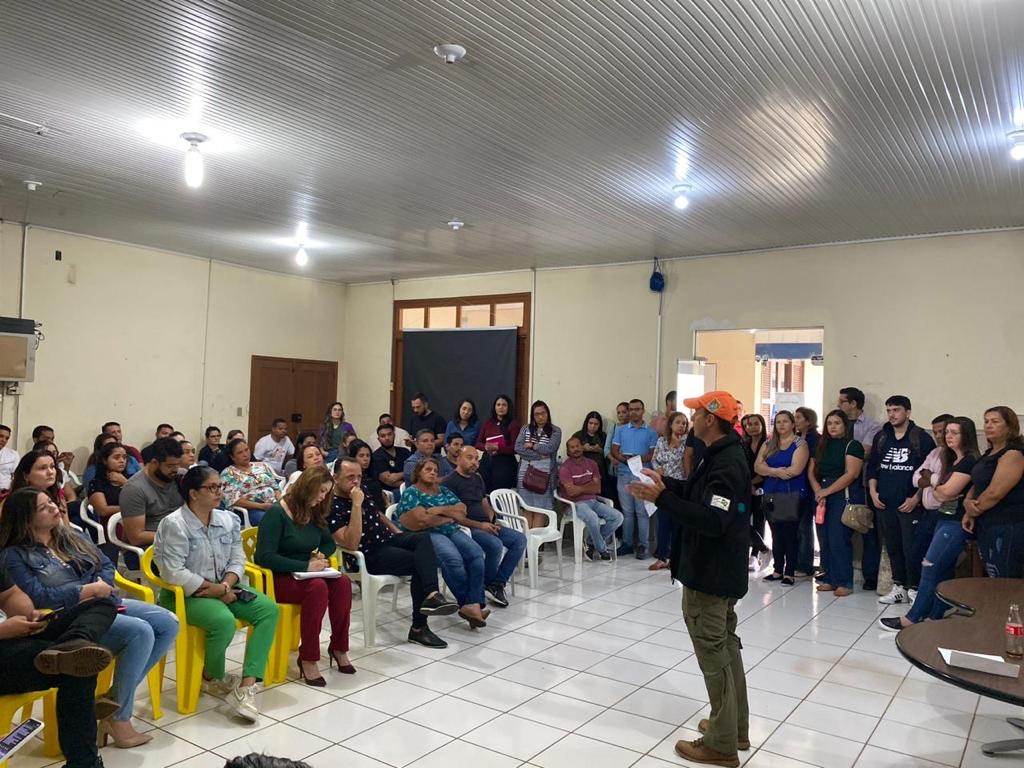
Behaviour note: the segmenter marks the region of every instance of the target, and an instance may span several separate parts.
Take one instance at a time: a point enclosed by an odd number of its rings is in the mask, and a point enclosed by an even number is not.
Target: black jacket
[[[724,437],[708,446],[690,480],[680,481],[665,477],[666,489],[656,500],[657,506],[669,512],[678,527],[671,550],[671,573],[687,587],[705,593],[739,600],[747,593],[751,484],[751,476],[740,438],[733,431]]]

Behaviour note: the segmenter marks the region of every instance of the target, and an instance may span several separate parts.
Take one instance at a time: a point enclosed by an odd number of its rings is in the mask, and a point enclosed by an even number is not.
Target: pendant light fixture
[[[202,186],[204,179],[204,160],[198,146],[209,139],[205,134],[193,132],[182,133],[180,137],[190,145],[186,152],[184,169],[186,185],[190,188],[196,189]]]

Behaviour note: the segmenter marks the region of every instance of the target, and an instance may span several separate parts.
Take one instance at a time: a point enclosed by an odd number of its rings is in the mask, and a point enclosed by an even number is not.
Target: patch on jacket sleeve
[[[721,509],[724,511],[728,511],[731,505],[731,501],[729,499],[719,495],[712,495],[710,503],[711,506]]]

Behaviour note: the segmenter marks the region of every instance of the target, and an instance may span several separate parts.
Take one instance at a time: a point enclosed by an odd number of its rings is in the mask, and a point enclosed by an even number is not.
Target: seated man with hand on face
[[[522,558],[527,546],[526,536],[521,532],[502,526],[487,496],[483,479],[478,473],[480,457],[478,449],[474,445],[463,446],[459,453],[455,470],[443,480],[442,485],[450,489],[466,507],[465,517],[457,521],[469,528],[472,539],[480,546],[484,553],[484,577],[485,591],[491,602],[501,607],[507,607],[509,602],[505,592],[505,586]]]
[[[181,444],[169,437],[156,440],[150,447],[151,460],[122,487],[119,497],[119,503],[125,539],[134,546],[144,549],[153,544],[158,525],[167,516],[182,506],[183,500],[178,488],[177,479],[183,453]]]
[[[430,429],[422,429],[417,433],[414,445],[416,450],[406,459],[403,469],[404,482],[407,486],[411,486],[413,482],[413,472],[417,464],[424,459],[433,458],[438,462],[440,477],[445,477],[451,473],[453,469],[451,463],[435,451],[435,433]]]
[[[568,459],[562,463],[559,472],[560,494],[575,504],[576,515],[585,525],[591,542],[586,545],[584,555],[589,560],[609,561],[608,540],[623,521],[622,513],[597,498],[601,488],[601,473],[595,461],[583,457],[582,441],[574,435],[566,444]]]

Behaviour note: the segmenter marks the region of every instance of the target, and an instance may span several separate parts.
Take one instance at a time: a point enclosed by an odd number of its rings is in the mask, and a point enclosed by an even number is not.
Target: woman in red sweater
[[[520,424],[514,419],[514,407],[512,399],[507,395],[499,395],[493,403],[490,417],[480,430],[476,445],[486,458],[481,464],[480,472],[485,481],[488,492],[501,488],[516,488],[518,464],[514,448],[516,438],[520,430]]]

